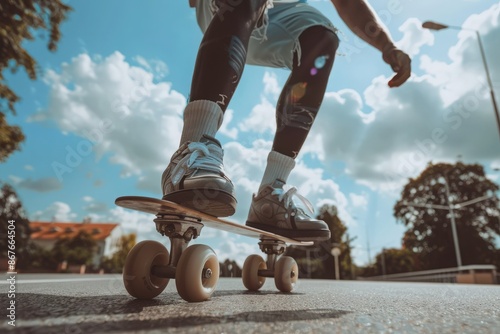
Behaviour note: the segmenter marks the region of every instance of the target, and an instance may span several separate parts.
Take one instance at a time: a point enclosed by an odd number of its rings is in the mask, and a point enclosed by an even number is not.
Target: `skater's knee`
[[[336,53],[339,46],[339,39],[336,33],[326,27],[320,26],[315,26],[305,30],[301,35],[299,39],[301,50],[301,62],[315,62],[320,56],[325,65],[332,65]]]

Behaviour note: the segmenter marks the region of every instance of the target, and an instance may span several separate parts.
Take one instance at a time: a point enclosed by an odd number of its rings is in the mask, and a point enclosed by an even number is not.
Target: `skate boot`
[[[249,214],[246,224],[248,226],[267,231],[301,241],[319,241],[329,239],[331,234],[327,224],[323,221],[311,218],[300,208],[296,207],[291,198],[295,196],[303,202],[311,212],[313,212],[311,203],[302,196],[297,193],[297,189],[293,187],[287,191],[283,190],[284,182],[277,179],[274,183],[263,188],[258,194],[253,196]]]
[[[234,193],[234,187],[231,181],[225,174],[223,167],[223,151],[220,142],[212,137],[204,135],[199,142],[185,142],[174,154],[169,165],[162,175],[162,179],[163,199],[218,217],[226,217],[234,214],[236,206],[236,199]]]

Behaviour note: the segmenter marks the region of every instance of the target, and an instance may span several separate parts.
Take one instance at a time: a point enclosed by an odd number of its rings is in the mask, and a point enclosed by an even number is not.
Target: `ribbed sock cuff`
[[[273,183],[277,179],[279,179],[286,183],[289,175],[295,166],[295,160],[287,155],[284,155],[275,151],[271,151],[268,156],[266,169],[265,170],[259,190],[268,185]]]
[[[189,103],[184,110],[184,124],[180,143],[181,145],[185,142],[188,141],[199,142],[201,137],[206,134],[214,138],[223,121],[223,111],[215,102],[207,100],[197,100]]]

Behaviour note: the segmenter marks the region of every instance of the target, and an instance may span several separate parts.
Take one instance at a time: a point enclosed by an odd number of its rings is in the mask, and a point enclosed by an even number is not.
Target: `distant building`
[[[99,266],[103,256],[109,256],[118,250],[120,238],[123,235],[119,224],[111,223],[95,223],[86,221],[82,223],[58,222],[31,222],[30,225],[32,242],[38,246],[46,250],[51,250],[59,239],[72,238],[82,231],[84,231],[92,237],[96,242],[96,251],[92,261],[93,266]]]

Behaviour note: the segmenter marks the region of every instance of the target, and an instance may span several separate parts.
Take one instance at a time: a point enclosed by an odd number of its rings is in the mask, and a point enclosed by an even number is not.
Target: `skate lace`
[[[289,208],[293,210],[298,210],[305,214],[301,208],[296,207],[293,201],[294,196],[298,198],[305,206],[311,214],[315,212],[312,203],[308,199],[303,196],[299,194],[297,188],[292,187],[286,191],[281,188],[275,188],[272,193],[273,195],[277,195],[279,201],[283,201],[284,204],[287,209]]]
[[[179,183],[183,176],[191,169],[200,169],[220,174],[223,174],[223,165],[222,154],[216,154],[220,152],[211,153],[207,145],[201,142],[190,142],[181,154],[184,155],[179,161],[172,171],[172,183],[175,184]]]

